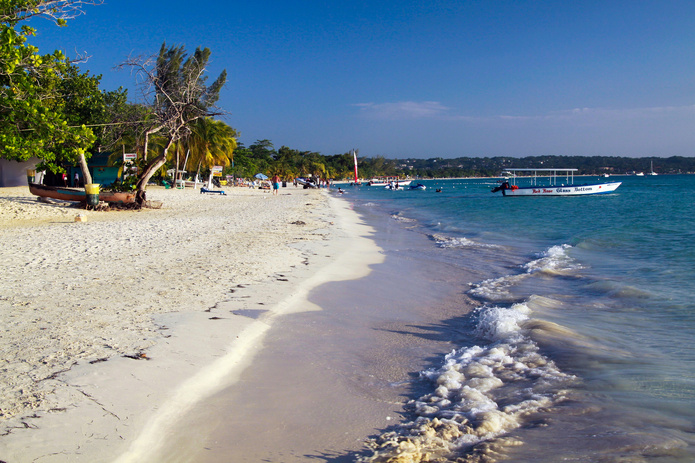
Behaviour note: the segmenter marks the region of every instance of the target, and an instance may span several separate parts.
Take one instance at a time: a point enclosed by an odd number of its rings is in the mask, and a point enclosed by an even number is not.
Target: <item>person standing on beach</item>
[[[278,195],[278,191],[280,186],[280,179],[276,173],[272,178],[271,181],[272,181],[273,195]]]

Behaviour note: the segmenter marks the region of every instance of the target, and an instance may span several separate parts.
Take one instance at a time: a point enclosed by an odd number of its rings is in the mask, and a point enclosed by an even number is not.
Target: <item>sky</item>
[[[360,156],[406,158],[559,155],[661,157],[695,155],[695,3],[691,0],[600,0],[594,1],[456,0],[317,0],[257,1],[105,0],[103,5],[84,7],[84,14],[60,28],[45,20],[31,22],[39,30],[31,42],[44,54],[60,49],[70,58],[83,53],[91,58],[79,67],[102,77],[102,90],[127,89],[133,102],[139,95],[134,76],[115,67],[129,58],[156,55],[162,44],[184,46],[191,54],[198,47],[208,47],[212,53],[208,73],[212,82],[224,68],[229,74],[218,105],[229,114],[222,119],[240,133],[239,141],[247,146],[265,138],[275,145],[333,155],[359,149]]]

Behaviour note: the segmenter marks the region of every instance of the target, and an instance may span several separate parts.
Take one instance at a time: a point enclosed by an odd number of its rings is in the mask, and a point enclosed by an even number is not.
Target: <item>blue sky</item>
[[[113,69],[128,57],[156,54],[162,44],[183,45],[191,52],[198,46],[211,48],[210,80],[226,68],[229,79],[218,104],[231,114],[224,119],[241,133],[240,141],[248,146],[258,139],[269,139],[276,145],[331,155],[359,148],[361,155],[395,157],[523,156],[538,155],[695,156],[695,4],[692,0],[570,1],[421,0],[341,1],[214,1],[148,0],[140,2],[106,0],[102,6],[85,7],[85,13],[60,29],[47,21],[35,22],[39,35],[33,42],[45,53],[61,48],[70,57],[82,52],[92,56],[82,69],[101,75],[104,90],[127,87],[132,98],[138,97],[131,74]]]

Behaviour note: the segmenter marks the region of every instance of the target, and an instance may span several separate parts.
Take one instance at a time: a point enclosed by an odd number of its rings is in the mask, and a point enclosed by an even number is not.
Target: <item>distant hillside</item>
[[[660,174],[695,173],[695,157],[677,157],[661,158],[657,157],[639,158],[596,156],[535,156],[521,158],[503,157],[481,158],[466,157],[450,159],[439,158],[421,159],[412,158],[389,160],[382,158],[370,158],[360,159],[360,167],[363,174],[373,170],[383,171],[382,175],[397,174],[424,177],[472,177],[499,176],[504,169],[511,168],[577,168],[579,175],[621,174],[637,172],[649,172],[652,161],[654,171]],[[372,164],[379,164],[379,169],[371,169]]]
[[[651,157],[639,158],[600,156],[537,156],[520,158],[506,157],[464,157],[449,159],[439,157],[426,159],[409,158],[401,159],[388,159],[382,156],[362,157],[358,156],[359,177],[364,179],[380,176],[404,176],[428,178],[465,177],[497,177],[507,168],[577,168],[579,175],[621,174],[639,172],[649,172],[652,164],[655,172],[660,174],[681,173],[695,173],[695,157]],[[349,179],[354,177],[354,158],[351,152],[326,156],[314,151],[301,151],[284,146],[276,150],[270,140],[259,140],[248,147],[241,144],[234,151],[234,164],[225,168],[224,174],[233,174],[238,177],[251,178],[259,172],[272,176],[276,174],[285,179],[310,176],[320,178]]]

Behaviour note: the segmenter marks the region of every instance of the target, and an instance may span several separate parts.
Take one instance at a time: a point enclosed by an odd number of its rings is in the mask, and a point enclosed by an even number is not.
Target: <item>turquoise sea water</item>
[[[371,443],[375,451],[366,461],[385,461],[397,454],[401,461],[420,461],[422,454],[445,461],[630,462],[695,462],[695,177],[683,175],[645,177],[612,177],[624,183],[614,194],[580,197],[508,198],[489,192],[498,182],[494,179],[423,181],[427,191],[391,191],[377,187],[347,187],[344,197],[359,211],[387,215],[430,237],[433,249],[454,265],[473,270],[481,279],[461,283],[466,297],[476,301],[467,324],[469,342],[442,356],[440,363],[419,374],[426,392],[407,403],[407,420],[385,431]]]

